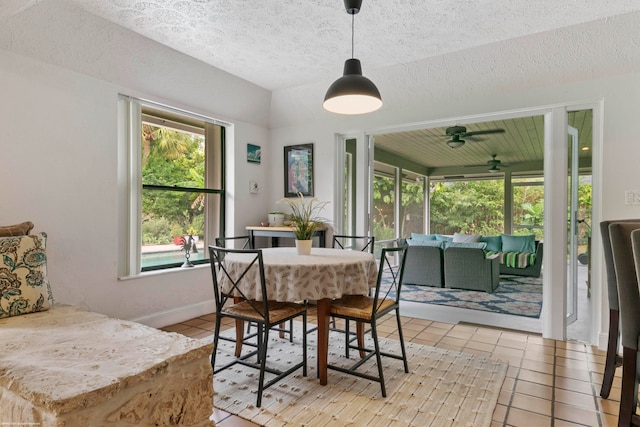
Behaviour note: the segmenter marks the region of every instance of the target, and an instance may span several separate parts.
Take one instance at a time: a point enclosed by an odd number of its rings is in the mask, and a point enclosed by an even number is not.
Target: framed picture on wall
[[[299,192],[304,196],[314,196],[313,167],[313,144],[303,144],[303,145],[284,146],[284,180],[285,184],[284,193],[284,197],[296,197]]]
[[[249,144],[248,142],[247,147],[247,162],[260,164],[261,160],[261,147],[257,145]]]

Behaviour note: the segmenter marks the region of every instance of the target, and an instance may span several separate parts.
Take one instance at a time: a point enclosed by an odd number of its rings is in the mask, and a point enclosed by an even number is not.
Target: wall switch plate
[[[640,205],[640,190],[625,190],[625,205]]]
[[[259,193],[259,186],[257,182],[255,181],[250,181],[250,192],[251,194],[255,194]]]

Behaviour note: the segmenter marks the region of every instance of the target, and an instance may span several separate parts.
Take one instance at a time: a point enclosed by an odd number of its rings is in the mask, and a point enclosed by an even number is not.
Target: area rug
[[[542,278],[537,278],[514,276],[501,276],[499,286],[494,293],[458,289],[440,288],[407,284],[403,285],[401,292],[401,300],[471,309],[491,312],[536,318],[540,317],[542,306]],[[384,275],[382,280],[388,280]]]
[[[311,332],[308,336],[308,376],[303,378],[301,369],[263,392],[262,407],[256,408],[258,371],[238,365],[214,375],[214,405],[218,408],[264,426],[472,426],[489,426],[508,365],[485,357],[410,343],[406,343],[410,373],[405,373],[400,360],[383,357],[383,361],[387,398],[382,398],[379,383],[329,370],[327,386],[321,386],[317,378],[316,363],[316,334]],[[297,324],[293,342],[270,336],[268,364],[294,364],[301,358],[300,328]],[[329,363],[346,366],[353,364],[358,351],[351,352],[351,362],[344,357],[344,335],[332,332],[330,338]],[[216,365],[224,363],[233,356],[233,344],[221,340]],[[388,352],[399,351],[399,342],[389,339],[381,339],[381,347]],[[367,372],[376,372],[375,357],[362,367]],[[234,337],[232,329],[224,332],[225,336]],[[373,344],[367,336],[369,346]]]

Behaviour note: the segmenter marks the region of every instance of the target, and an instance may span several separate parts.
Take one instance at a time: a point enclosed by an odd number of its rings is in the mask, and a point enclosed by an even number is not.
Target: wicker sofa
[[[498,254],[487,257],[484,249],[478,248],[450,247],[444,250],[444,275],[445,279],[444,284],[446,288],[453,288],[491,292],[495,291],[499,284],[500,267]]]

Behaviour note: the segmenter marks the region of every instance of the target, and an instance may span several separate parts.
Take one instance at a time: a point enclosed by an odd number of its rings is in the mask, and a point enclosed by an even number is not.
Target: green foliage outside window
[[[202,136],[144,124],[142,138],[144,146],[142,152],[142,184],[198,188],[203,188],[205,168],[204,140]],[[202,236],[204,229],[204,195],[200,193],[154,190],[145,189],[142,193],[142,244],[170,244],[174,236],[184,235],[190,228]],[[179,231],[179,235],[171,235]]]
[[[430,183],[430,232],[450,235],[456,232],[469,234],[494,235],[504,233],[504,181],[500,179],[484,180],[434,182]],[[542,178],[537,178],[531,181],[532,185],[518,185],[513,187],[513,234],[535,234],[537,239],[543,239],[544,213],[544,186],[532,184]],[[373,230],[376,240],[395,239],[394,230],[395,225],[394,212],[395,189],[393,177],[374,176],[374,213]],[[421,183],[403,182],[402,187],[401,228],[402,232],[401,237],[409,237],[411,232],[424,233],[423,221],[424,192]],[[582,176],[579,183],[579,204],[578,219],[586,219],[590,224],[591,212],[591,182],[589,176]],[[585,241],[589,231],[587,224],[579,224],[579,236]]]
[[[431,225],[430,233],[447,234],[451,235],[456,232],[469,234],[494,235],[502,233],[504,229],[504,188],[502,180],[478,180],[474,181],[436,182],[431,183]]]

